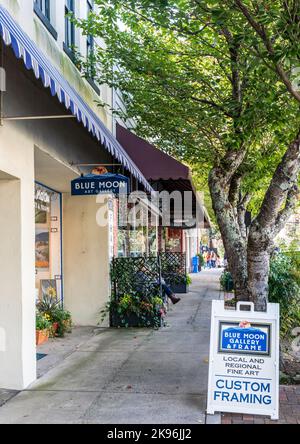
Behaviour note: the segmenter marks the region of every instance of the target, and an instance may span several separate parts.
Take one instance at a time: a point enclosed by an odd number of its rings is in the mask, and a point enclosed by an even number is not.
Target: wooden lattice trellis
[[[142,257],[136,257],[114,258],[112,262],[111,276],[113,297],[118,301],[123,295],[133,294],[138,295],[143,300],[149,300],[153,297],[161,295],[161,271],[159,257]]]
[[[163,278],[167,284],[171,286],[180,284],[184,284],[186,281],[186,253],[179,253],[167,252],[165,253],[160,253],[159,255],[161,266],[161,273]]]
[[[183,253],[174,253],[168,252],[166,253],[161,253],[157,256],[144,256],[134,257],[114,258],[112,262],[111,275],[112,291],[112,295],[115,300],[119,300],[122,296],[130,294],[139,296],[143,300],[151,300],[151,298],[159,295],[162,296],[161,279],[164,279],[168,286],[172,287],[178,285],[186,283],[186,255]]]

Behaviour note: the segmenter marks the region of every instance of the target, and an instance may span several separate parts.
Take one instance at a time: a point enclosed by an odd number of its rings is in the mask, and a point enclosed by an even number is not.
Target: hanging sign
[[[237,303],[237,309],[233,311],[225,309],[223,301],[212,301],[210,356],[207,413],[224,412],[240,413],[270,416],[273,419],[278,419],[279,413],[279,304],[267,304],[267,312],[254,312],[254,303],[243,302]],[[250,306],[250,311],[240,310],[241,306]]]
[[[116,195],[123,194],[129,194],[130,190],[130,182],[128,177],[122,175],[112,174],[107,173],[107,174],[98,175],[90,174],[81,177],[72,181],[71,184],[71,194],[74,196],[90,195],[107,194],[112,194]]]

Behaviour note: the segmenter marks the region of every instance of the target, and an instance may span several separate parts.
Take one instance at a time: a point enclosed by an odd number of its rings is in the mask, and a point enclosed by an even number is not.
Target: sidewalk
[[[211,300],[219,298],[219,270],[205,271],[194,277],[190,293],[182,296],[182,301],[171,309],[168,318],[169,326],[158,331],[142,329],[98,329],[96,334],[85,330],[82,341],[69,339],[69,345],[64,349],[62,343],[50,347],[49,356],[39,362],[39,373],[42,377],[26,391],[16,395],[0,408],[0,423],[50,423],[159,424],[203,424],[207,421],[205,416],[208,369],[209,339]],[[209,417],[209,422],[220,422],[220,416]]]

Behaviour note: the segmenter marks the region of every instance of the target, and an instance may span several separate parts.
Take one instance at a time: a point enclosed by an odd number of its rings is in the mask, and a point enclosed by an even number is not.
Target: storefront
[[[119,141],[136,164],[141,170],[157,194],[161,196],[158,203],[161,213],[161,217],[159,219],[157,237],[157,251],[161,252],[182,253],[186,255],[187,272],[190,272],[192,267],[192,259],[196,254],[200,253],[201,230],[206,230],[210,225],[209,217],[205,209],[200,195],[197,193],[192,180],[190,169],[185,165],[174,158],[168,155],[117,123],[116,134]],[[169,214],[169,221],[165,216]]]
[[[158,236],[159,214],[159,210],[154,204],[153,206],[147,196],[143,192],[139,198],[139,193],[137,192],[130,198],[130,202],[125,203],[126,208],[121,204],[117,206],[117,222],[115,227],[117,240],[117,253],[114,257],[135,257],[143,255],[153,256],[157,255],[158,249]]]
[[[36,300],[48,291],[49,286],[54,287],[58,298],[64,301],[65,308],[70,311],[75,325],[96,326],[99,321],[99,313],[110,298],[110,261],[115,252],[117,241],[114,231],[114,206],[108,202],[103,205],[103,211],[109,213],[109,223],[104,226],[98,225],[97,216],[100,206],[95,196],[71,196],[71,181],[81,176],[79,165],[111,165],[112,173],[118,168],[123,168],[125,176],[150,193],[152,188],[137,167],[114,137],[107,123],[109,119],[93,108],[96,97],[58,45],[49,49],[43,29],[31,16],[26,23],[26,30],[31,33],[29,38],[20,25],[26,12],[22,5],[13,12],[14,17],[0,4],[0,49],[7,79],[6,90],[0,101],[2,124],[0,128],[0,268],[1,285],[0,318],[1,349],[0,354],[0,388],[23,390],[36,379],[36,365],[35,326]],[[54,65],[58,60],[63,60],[62,65]]]

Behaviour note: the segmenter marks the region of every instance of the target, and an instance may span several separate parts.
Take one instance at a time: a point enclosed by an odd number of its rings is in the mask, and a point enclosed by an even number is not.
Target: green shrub
[[[160,325],[160,319],[163,313],[163,299],[159,296],[143,298],[137,293],[133,293],[131,294],[124,294],[119,300],[112,296],[111,301],[106,304],[104,309],[100,311],[101,315],[100,326],[108,314],[118,313],[117,314],[126,328],[128,326],[125,320],[133,314],[137,316],[140,320],[140,326],[148,327],[149,321],[149,316],[154,318],[157,325]]]
[[[283,337],[289,336],[292,329],[300,325],[300,277],[298,269],[299,265],[298,266],[299,257],[294,257],[293,255],[283,254],[278,254],[272,258],[270,265],[269,288],[269,301],[275,303],[280,303],[281,335]]]
[[[52,314],[52,318],[51,319],[52,323],[57,323],[58,327],[55,336],[60,337],[64,337],[65,333],[71,333],[72,329],[72,320],[70,312],[66,311],[62,307],[58,307]]]
[[[49,320],[52,321],[53,313],[55,313],[59,308],[61,303],[60,302],[55,296],[50,295],[46,294],[48,295],[44,295],[42,299],[37,303],[37,308],[39,312],[40,313],[49,316]]]
[[[229,292],[233,291],[234,287],[234,284],[232,276],[230,272],[226,271],[224,271],[221,276],[220,279],[220,284],[223,291]]]
[[[287,337],[291,334],[291,330],[296,327],[300,326],[300,254],[294,252],[292,253],[283,253],[277,254],[270,260],[269,291],[269,301],[273,303],[280,303],[280,313],[281,327],[280,329],[281,337]],[[224,271],[221,276],[220,280],[221,288],[225,291],[232,291],[234,287],[233,279],[229,271]]]
[[[51,323],[47,315],[43,315],[38,312],[36,314],[36,330],[40,331],[45,330],[49,330],[51,327]]]
[[[186,285],[188,286],[192,284],[192,280],[190,276],[188,275],[186,275]]]
[[[199,263],[201,267],[204,267],[205,263],[205,260],[203,255],[202,254],[198,254],[199,259]]]

